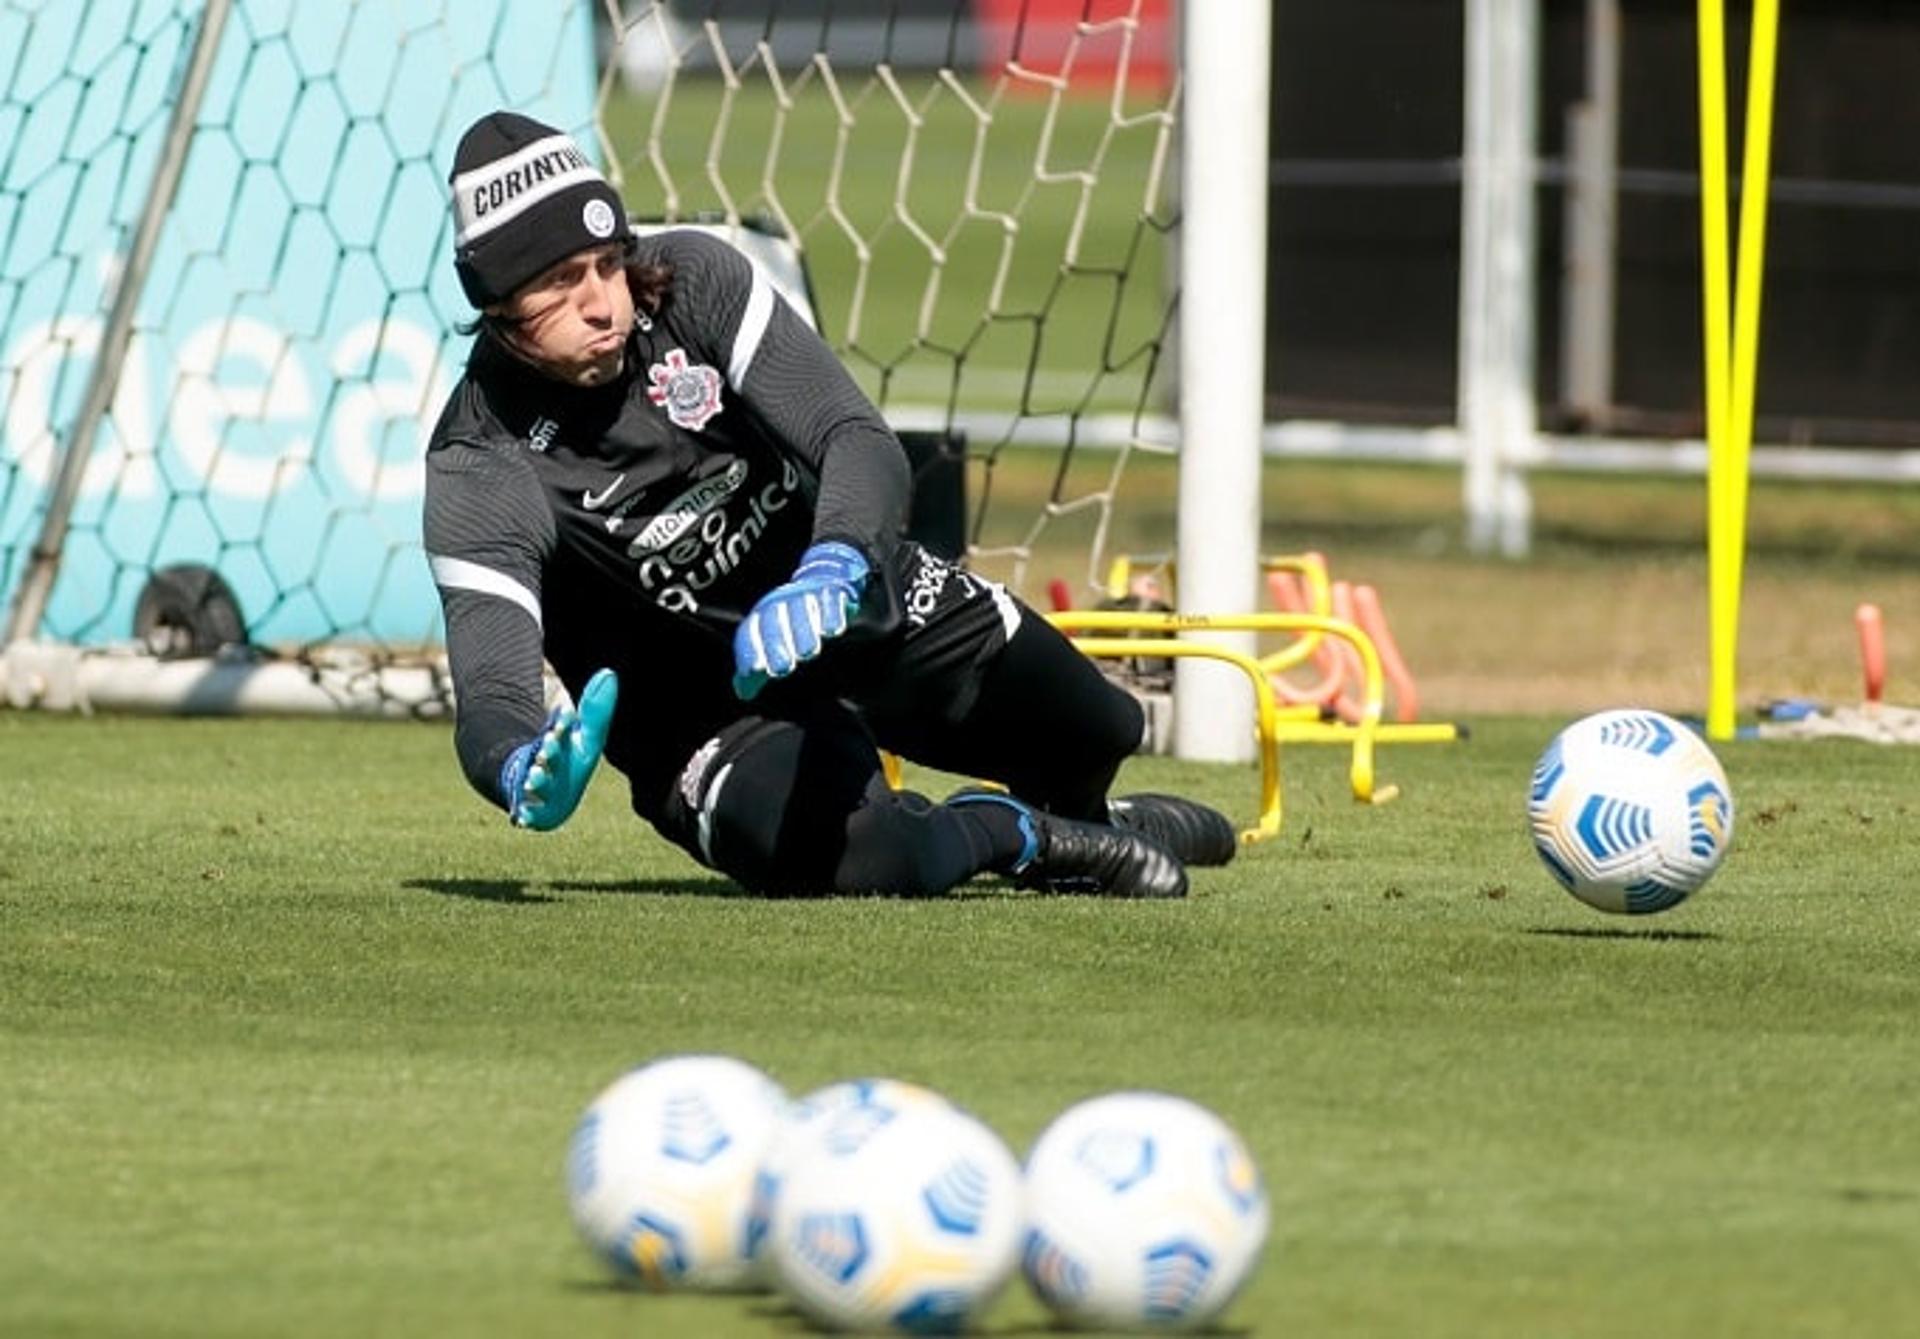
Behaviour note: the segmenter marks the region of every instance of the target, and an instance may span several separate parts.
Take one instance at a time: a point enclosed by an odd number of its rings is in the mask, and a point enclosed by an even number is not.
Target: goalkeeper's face
[[[548,268],[520,289],[502,307],[507,342],[527,361],[556,379],[578,386],[598,386],[619,377],[624,366],[626,342],[635,322],[634,305],[625,272],[625,251],[619,243],[613,243],[579,251]]]

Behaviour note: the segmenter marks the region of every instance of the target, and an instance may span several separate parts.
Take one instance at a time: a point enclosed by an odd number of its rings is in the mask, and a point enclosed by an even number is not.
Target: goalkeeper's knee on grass
[[[511,820],[516,826],[542,831],[557,829],[574,813],[601,758],[617,701],[619,683],[613,670],[603,669],[590,678],[576,706],[560,706],[552,712],[540,736],[512,751],[501,771],[501,793]]]

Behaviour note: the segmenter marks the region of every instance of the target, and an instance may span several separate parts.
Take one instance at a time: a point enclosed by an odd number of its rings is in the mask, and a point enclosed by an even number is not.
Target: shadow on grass
[[[715,1294],[715,1300],[743,1303],[745,1313],[780,1334],[817,1335],[827,1333],[808,1319],[795,1305],[776,1295],[744,1293]],[[560,1285],[568,1293],[633,1297],[641,1307],[653,1294],[637,1282],[609,1277],[601,1280],[569,1279]],[[975,1328],[972,1332],[992,1336],[1052,1336],[1063,1339],[1068,1332],[1062,1327],[1044,1324],[1025,1324]],[[1251,1331],[1202,1330],[1197,1333],[1245,1335]]]
[[[750,1314],[771,1324],[782,1333],[819,1334],[824,1332],[794,1306],[778,1298],[768,1297],[747,1308]],[[1076,1333],[1087,1333],[1056,1322],[1029,1322],[1025,1323],[975,1327],[969,1331],[1001,1339],[1031,1336],[1051,1336],[1055,1339],[1064,1339]],[[1183,1332],[1203,1336],[1213,1336],[1217,1339],[1244,1339],[1254,1333],[1250,1328],[1240,1327],[1203,1326]]]
[[[865,899],[905,903],[949,903],[985,901],[1049,901],[1059,897],[1090,896],[1081,894],[1051,894],[1022,889],[1004,879],[980,878],[946,892],[918,896],[826,891],[776,894],[752,892],[722,875],[705,874],[686,878],[643,878],[555,881],[543,886],[555,893],[580,893],[600,895],[706,897],[775,902],[813,902]],[[405,881],[401,887],[447,896],[507,905],[544,904],[561,900],[520,880],[417,878]]]
[[[586,893],[624,895],[751,896],[729,880],[716,874],[684,879],[573,880],[553,882],[544,886],[556,893]],[[505,904],[543,904],[561,900],[547,892],[537,890],[524,880],[418,878],[405,881],[402,887],[453,897]]]
[[[402,887],[472,900],[508,904],[550,903],[558,899],[530,890],[524,881],[468,879],[421,879],[406,880]]]
[[[1003,881],[987,879],[965,884],[948,892],[919,895],[896,895],[828,890],[778,893],[765,893],[749,890],[721,875],[710,874],[685,878],[638,878],[619,880],[585,880],[557,881],[550,885],[555,891],[640,896],[704,896],[772,902],[817,902],[867,899],[892,902],[933,903],[996,897],[1029,899],[1035,896]]]
[[[730,1300],[742,1303],[747,1314],[783,1333],[816,1335],[826,1333],[790,1302],[774,1293],[718,1293],[715,1300]],[[577,1294],[622,1295],[642,1299],[657,1296],[634,1280],[607,1277],[596,1279],[573,1277],[560,1284],[563,1291]],[[1031,1336],[1051,1336],[1056,1339],[1079,1333],[1062,1324],[1048,1321],[975,1328],[972,1332],[1008,1339]],[[1184,1332],[1214,1339],[1248,1339],[1254,1332],[1250,1327],[1210,1325]]]
[[[550,885],[558,892],[647,896],[701,896],[741,898],[755,896],[724,876],[713,873],[680,878],[583,879],[556,881]]]
[[[1525,933],[1538,936],[1587,939],[1626,940],[1648,942],[1678,941],[1683,942],[1718,942],[1722,937],[1710,931],[1649,928],[1591,927],[1544,927],[1528,929]]]

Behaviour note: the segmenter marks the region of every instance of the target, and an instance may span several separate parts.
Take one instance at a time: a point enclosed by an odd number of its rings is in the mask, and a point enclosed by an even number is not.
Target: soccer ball
[[[828,1329],[953,1333],[992,1303],[1016,1269],[1023,1215],[1022,1181],[1018,1164],[1001,1139],[982,1122],[944,1100],[924,1101],[925,1090],[908,1086],[908,1100],[882,1089],[819,1118],[790,1156],[774,1193],[766,1249],[778,1286],[810,1320]]]
[[[1700,888],[1720,865],[1733,835],[1734,805],[1724,771],[1705,743],[1686,725],[1654,710],[1634,709],[1601,712],[1570,724],[1549,744],[1534,768],[1527,805],[1536,852],[1562,886],[1597,910],[1647,915],[1675,906]]]
[[[754,1257],[759,1275],[770,1288],[778,1282],[769,1254],[764,1248],[778,1194],[789,1172],[814,1145],[830,1137],[836,1146],[844,1146],[868,1126],[883,1123],[904,1110],[951,1105],[945,1097],[931,1089],[898,1079],[866,1078],[836,1082],[807,1094],[788,1105],[768,1144],[756,1180],[748,1230],[748,1253]]]
[[[1206,1324],[1222,1312],[1255,1271],[1269,1229],[1269,1206],[1260,1173],[1241,1140],[1220,1117],[1188,1099],[1164,1093],[1121,1091],[1069,1107],[1042,1132],[1026,1163],[1029,1224],[1023,1250],[1023,1274],[1042,1302],[1067,1324],[1112,1329],[1190,1329]]]
[[[567,1160],[567,1187],[573,1221],[586,1242],[616,1274],[658,1290],[730,1291],[757,1285],[750,1261],[750,1224],[756,1173],[788,1101],[781,1087],[753,1065],[722,1055],[685,1055],[658,1060],[622,1075],[592,1101],[574,1129]]]

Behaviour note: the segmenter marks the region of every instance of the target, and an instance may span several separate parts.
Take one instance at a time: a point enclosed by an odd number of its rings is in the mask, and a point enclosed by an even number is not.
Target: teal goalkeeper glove
[[[858,550],[844,543],[826,542],[809,546],[790,580],[764,595],[736,628],[733,646],[735,671],[732,682],[736,697],[750,701],[770,680],[790,674],[802,663],[819,655],[827,640],[842,634],[858,611],[860,597],[869,575],[868,561]]]
[[[560,827],[577,808],[602,754],[618,697],[618,679],[613,669],[603,669],[591,676],[576,707],[560,706],[552,712],[539,738],[515,749],[501,769],[501,789],[512,822],[517,826],[545,832]]]

